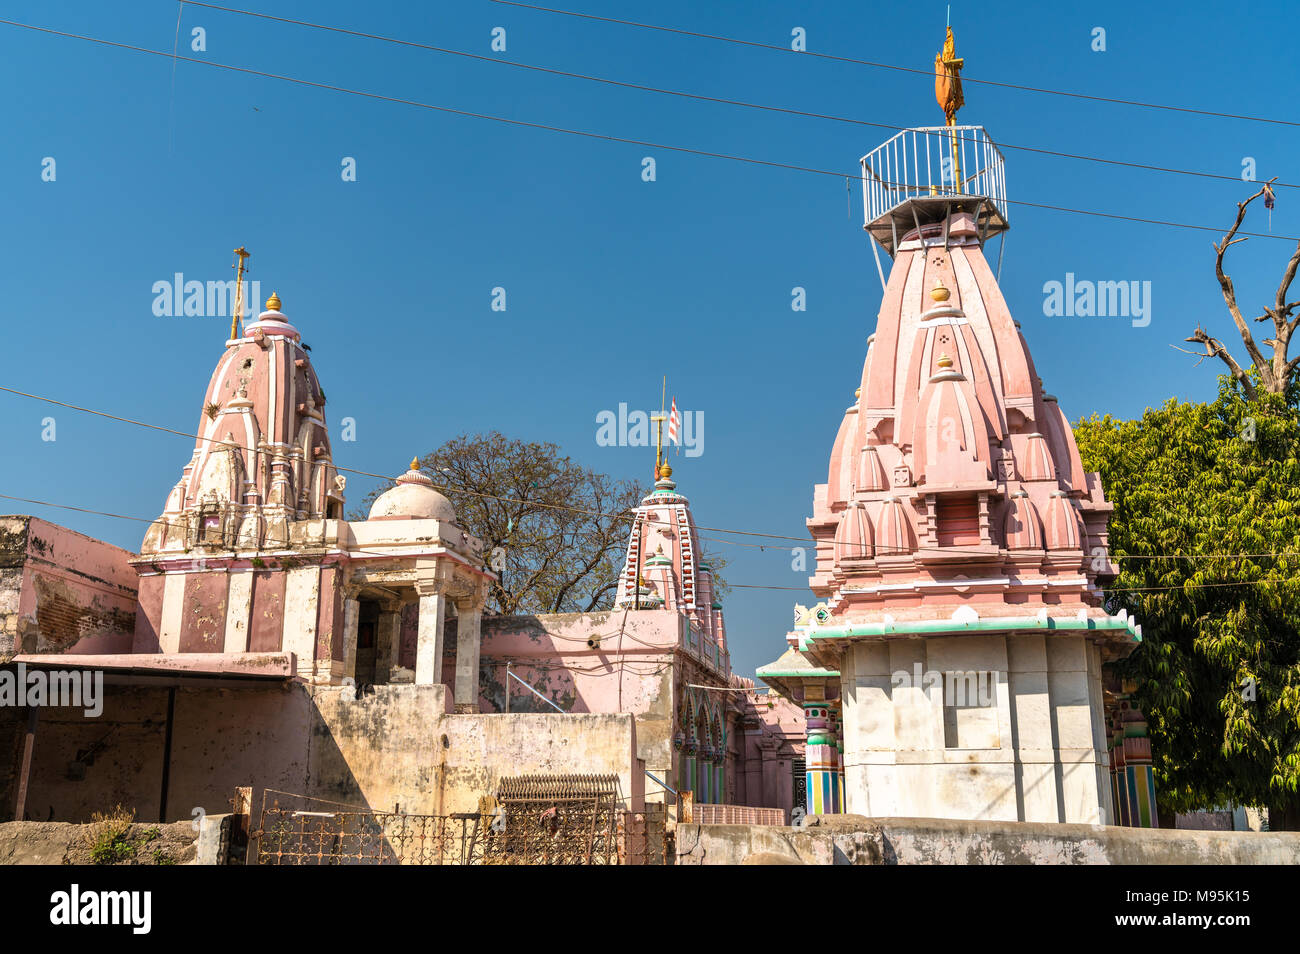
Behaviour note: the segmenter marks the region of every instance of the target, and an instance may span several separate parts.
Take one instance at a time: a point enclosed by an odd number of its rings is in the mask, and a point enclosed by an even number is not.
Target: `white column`
[[[343,626],[344,624],[342,678],[349,678],[355,681],[358,635],[359,613],[359,602],[354,595],[345,595],[343,607]]]
[[[223,650],[227,653],[248,652],[249,624],[251,611],[253,572],[249,571],[231,571],[227,599],[227,611]]]
[[[163,601],[159,630],[160,653],[179,653],[180,633],[184,610],[184,593],[186,581],[189,574],[182,572],[165,573]]]
[[[400,658],[401,605],[394,603],[384,605],[378,621],[378,631],[376,637],[376,658],[375,679],[377,683],[391,682],[392,670],[398,666]]]
[[[415,681],[417,685],[434,685],[442,683],[442,663],[446,598],[439,584],[422,584],[416,584],[419,597],[419,614],[415,669]]]
[[[288,569],[284,600],[284,619],[282,649],[295,655],[297,671],[305,676],[312,674],[315,670],[320,574],[320,566],[310,565]]]
[[[454,699],[457,712],[474,712],[478,711],[480,654],[481,646],[481,609],[469,601],[457,602],[458,616],[456,678],[454,690]]]

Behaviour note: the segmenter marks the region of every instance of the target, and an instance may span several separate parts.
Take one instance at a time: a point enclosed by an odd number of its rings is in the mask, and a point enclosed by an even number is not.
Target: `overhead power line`
[[[490,0],[497,4],[583,19],[769,50],[796,55],[914,74],[920,74],[933,79],[933,70],[898,65],[805,50],[794,50],[790,47],[701,32],[542,6],[517,0]],[[962,74],[962,82],[1106,103],[1287,126],[1300,126],[1300,122],[1273,118],[1117,98],[971,77]]]
[[[1233,586],[1283,584],[1295,582],[1294,580],[1261,579],[1144,587],[1111,586],[1102,588],[1114,592],[1143,592],[1217,588]],[[105,511],[93,510],[76,506],[0,493],[0,499],[10,500],[58,509],[62,509],[137,522],[153,524],[162,518],[152,519]],[[727,587],[734,588],[811,592],[811,586],[795,586],[734,583],[727,581]],[[357,548],[350,552],[373,555],[392,556],[392,551]],[[654,645],[634,639],[643,645],[649,646]],[[606,635],[611,637],[619,634],[615,631]],[[183,526],[177,523],[168,526]],[[266,551],[269,555],[274,551]]]
[[[387,102],[527,128],[543,130],[592,139],[651,148],[832,177],[838,180],[861,180],[861,174],[818,168],[588,131],[510,118],[396,97],[192,57],[179,56],[174,58],[209,67]],[[1002,199],[1007,204],[1060,212],[1219,234],[1225,231],[1222,227],[1208,226],[1011,199]],[[173,57],[171,53],[74,33],[36,26],[0,18],[0,23],[38,32],[161,57]],[[1237,236],[1297,242],[1297,237],[1276,234],[1238,231]],[[905,185],[901,183],[884,183],[888,185]]]
[[[906,131],[912,127],[864,120],[855,118],[663,88],[520,62],[498,56],[479,54],[388,36],[195,0],[182,0],[188,5],[354,37],[361,38],[536,72],[635,90],[763,111],[897,132]],[[1241,183],[1241,176],[1214,173],[1094,156],[998,141],[997,147],[1042,155],[1150,171]],[[955,132],[951,138],[957,141],[974,143],[978,140]],[[1274,187],[1300,188],[1300,184],[1273,182]]]
[[[190,434],[187,432],[57,400],[1,385],[0,391],[116,421],[242,451],[248,448],[236,442]],[[606,512],[540,501],[496,495],[445,484],[435,484],[440,491],[575,513],[596,517],[631,518],[635,513],[634,509]],[[705,535],[704,531],[798,543],[805,548],[816,544],[812,538],[743,529],[717,527],[695,523],[694,527],[698,537],[739,546],[779,549],[776,544],[756,544]],[[1198,554],[1176,553],[1111,556],[1111,560],[1144,560],[1167,559],[1172,560],[1247,559],[1300,557],[1300,550],[1263,553],[1214,553]],[[134,517],[38,500],[0,494],[0,498],[155,524],[160,518]],[[336,465],[336,471],[392,482],[392,477]],[[987,556],[987,550],[966,550],[955,547],[943,547],[941,552]],[[672,525],[671,520],[656,520],[642,515],[641,523]],[[891,552],[891,548],[876,546],[874,552]],[[899,548],[897,553],[915,552]],[[785,587],[789,589],[806,589],[806,587]],[[753,588],[770,588],[752,584]]]

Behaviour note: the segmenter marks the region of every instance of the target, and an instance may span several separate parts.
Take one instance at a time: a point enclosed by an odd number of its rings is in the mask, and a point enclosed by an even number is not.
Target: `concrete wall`
[[[679,864],[872,864],[876,865],[955,864],[1061,864],[1065,865],[1144,864],[1263,864],[1294,865],[1300,863],[1300,833],[1198,832],[1101,826],[899,818],[871,818],[847,815],[818,817],[817,824],[801,828],[741,825],[678,825],[676,841]]]
[[[1089,823],[1112,818],[1101,697],[1101,673],[1097,647],[1079,635],[1025,635],[886,640],[856,643],[847,654],[843,670],[845,781],[848,811],[882,817],[907,814],[938,818]],[[896,673],[921,673],[989,672],[995,686],[991,705],[957,713],[965,721],[955,746],[945,736],[944,687],[894,683]]]
[[[20,653],[105,653],[129,651],[135,620],[137,577],[129,562],[133,553],[32,516],[4,516],[0,518],[0,657]]]
[[[494,791],[499,776],[527,773],[617,773],[624,797],[636,804],[643,785],[637,767],[635,725],[631,715],[449,715],[446,686],[382,685],[356,699],[351,687],[313,688],[295,681],[266,689],[175,689],[165,821],[190,820],[198,810],[210,815],[228,812],[236,786],[254,785],[254,808],[260,811],[267,788],[379,809],[440,814],[476,809],[479,797]],[[45,710],[38,725],[26,815],[33,820],[82,821],[119,803],[135,809],[139,820],[160,818],[168,689],[108,687],[102,716],[86,720],[79,711]],[[26,717],[20,710],[1,710],[0,719],[13,723]]]
[[[675,682],[701,682],[709,678],[709,670],[684,649],[685,616],[664,610],[619,611],[510,617],[483,617],[479,704],[484,712],[503,712],[507,688],[506,663],[510,661],[513,672],[567,712],[605,713],[628,712],[636,717],[637,755],[649,770],[671,784],[677,775],[677,755],[673,746],[677,687]],[[511,679],[510,704],[512,711],[541,713],[555,710]],[[588,639],[599,639],[597,648],[589,648]],[[721,686],[726,683],[716,674],[712,681]]]

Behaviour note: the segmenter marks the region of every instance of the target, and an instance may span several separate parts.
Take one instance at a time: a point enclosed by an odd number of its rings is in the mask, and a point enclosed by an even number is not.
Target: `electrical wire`
[[[231,449],[246,451],[247,447],[236,442],[196,435],[173,428],[162,426],[0,385],[0,391],[70,409],[115,421],[214,444]],[[630,519],[640,508],[608,512],[491,494],[443,484],[434,484],[442,491],[575,513],[592,517]],[[816,539],[751,530],[719,527],[692,523],[698,538],[740,546],[765,549],[767,545],[736,541],[700,533],[706,531],[795,542],[805,547],[816,546]],[[1235,559],[1300,557],[1300,551],[1280,551],[1275,553],[1147,554],[1112,556],[1111,560],[1166,559]],[[935,548],[883,548],[876,545],[875,552],[890,555],[932,551],[953,554],[988,555],[987,549]],[[161,517],[152,519],[133,517],[0,494],[0,498],[155,524]],[[335,465],[336,471],[379,479],[391,483],[392,477]],[[672,521],[646,516],[643,522],[656,526],[674,527]],[[184,524],[166,523],[168,527],[184,528]]]
[[[382,35],[195,0],[182,0],[188,5],[359,38],[372,40],[536,72],[635,90],[713,103],[898,132],[908,131],[911,127],[713,96],[617,80],[611,78],[540,66],[488,55],[474,53]],[[1043,155],[1151,171],[1240,183],[1244,180],[1238,175],[1221,174],[1114,159],[1002,142],[997,147]],[[953,133],[948,137],[956,141],[975,143],[983,141],[957,133]],[[1273,182],[1274,187],[1300,188],[1300,184]]]
[[[516,126],[578,136],[585,138],[664,150],[761,166],[833,177],[837,179],[861,179],[861,175],[693,148],[504,117],[365,91],[191,57],[178,56],[174,58],[214,68],[382,101]],[[1004,198],[1002,202],[1010,205],[1195,231],[1223,233],[1223,228],[1144,217]],[[60,37],[78,39],[102,45],[173,59],[170,53],[85,35],[36,26],[0,18],[0,23]],[[1239,231],[1237,236],[1297,242],[1297,237],[1270,233]],[[883,183],[892,186],[904,186],[906,183]]]
[[[1113,592],[1162,591],[1230,586],[1268,584],[1293,582],[1289,580],[1262,579],[1151,587],[1108,586],[1100,588]],[[158,521],[110,512],[94,510],[0,493],[0,499],[12,500],[60,509],[65,509],[138,522],[153,523]],[[735,583],[728,581],[727,586],[734,588],[810,592],[811,586],[795,586]],[[367,550],[359,548],[348,552],[386,556],[400,556],[388,550]],[[640,640],[630,634],[626,634],[628,638],[643,645],[658,648],[656,644],[648,643]],[[1294,553],[1285,552],[1267,555],[1281,557],[1299,555]],[[1170,558],[1184,558],[1186,555],[1170,555]],[[616,631],[601,636],[615,636]],[[1125,559],[1121,556],[1112,559]]]
[[[794,50],[790,47],[646,23],[542,6],[517,0],[490,0],[494,3],[536,11],[716,41],[833,61],[922,75],[929,79],[934,77],[933,70],[902,66],[804,50]],[[1112,104],[1154,109],[1286,126],[1300,126],[1300,122],[1257,116],[1139,101],[985,79],[962,75],[961,83],[970,83]]]

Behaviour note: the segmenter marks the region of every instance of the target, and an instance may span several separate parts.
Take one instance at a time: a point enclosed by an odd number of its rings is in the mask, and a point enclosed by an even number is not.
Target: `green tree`
[[[1110,546],[1122,569],[1108,595],[1112,612],[1124,606],[1143,626],[1144,642],[1122,666],[1139,683],[1138,700],[1148,717],[1160,803],[1175,812],[1229,802],[1268,807],[1271,829],[1300,831],[1300,528],[1300,436],[1295,385],[1280,394],[1261,387],[1243,390],[1230,375],[1221,378],[1219,398],[1209,405],[1172,401],[1132,422],[1097,416],[1078,422],[1075,432],[1086,468],[1098,471],[1115,509],[1110,521]]]
[[[631,511],[644,492],[631,481],[618,481],[576,463],[554,444],[515,440],[495,431],[487,434],[459,435],[419,460],[420,468],[453,503],[461,527],[484,542],[484,562],[500,576],[489,596],[487,611],[507,615],[590,611],[612,605],[631,527]],[[364,519],[377,495],[391,487],[391,483],[371,491],[351,519]]]

